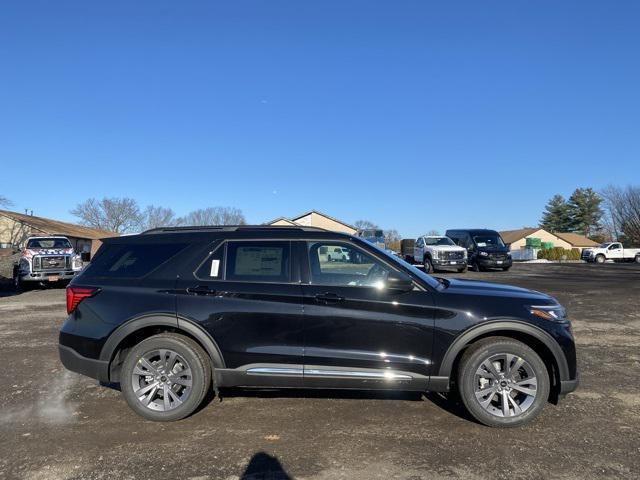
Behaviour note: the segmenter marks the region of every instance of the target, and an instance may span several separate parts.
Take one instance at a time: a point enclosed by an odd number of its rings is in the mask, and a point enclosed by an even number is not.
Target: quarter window
[[[290,282],[290,242],[229,242],[227,246],[226,280],[235,281],[244,281],[285,283]]]
[[[203,279],[222,279],[224,271],[224,259],[225,245],[223,244],[214,250],[199,268],[196,273],[196,277]]]
[[[311,277],[311,283],[319,285],[352,286],[368,286],[373,287],[384,284],[390,272],[389,267],[363,251],[346,244],[342,245],[320,242],[308,242],[308,247]],[[337,251],[341,253],[337,256],[333,253]]]

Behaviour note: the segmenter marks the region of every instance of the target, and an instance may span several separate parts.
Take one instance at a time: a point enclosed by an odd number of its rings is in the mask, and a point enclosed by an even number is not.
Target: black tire
[[[595,262],[599,264],[603,264],[606,262],[606,258],[604,255],[600,254],[596,256],[595,261]]]
[[[14,268],[13,273],[13,287],[14,291],[19,292],[21,292],[25,290],[25,283],[21,281],[18,270],[17,268]]]
[[[466,265],[464,267],[456,269],[458,273],[462,273],[467,272],[467,268],[468,269]]]
[[[549,373],[544,363],[538,354],[524,343],[505,337],[490,337],[481,340],[469,347],[461,359],[458,370],[458,383],[461,400],[471,415],[477,420],[485,425],[493,427],[516,427],[521,426],[531,421],[541,412],[549,397],[550,383]],[[506,394],[497,392],[484,397],[485,401],[488,397],[490,402],[486,408],[481,405],[481,399],[476,397],[476,392],[483,390],[477,388],[481,381],[487,381],[478,376],[478,371],[486,361],[501,355],[513,355],[513,362],[523,360],[522,368],[516,371],[516,376],[520,374],[526,366],[536,378],[537,384],[534,397],[530,397],[512,388],[513,381],[506,388],[510,389],[506,395],[513,396],[513,404],[523,399],[523,403],[517,408],[523,407],[522,413],[516,414],[515,406],[511,415],[511,400],[507,401],[508,416],[500,416],[502,401]],[[500,388],[508,378],[496,377],[495,388]],[[487,392],[494,388],[492,380],[487,388]]]
[[[201,347],[193,340],[182,335],[171,333],[163,333],[145,339],[132,348],[125,359],[121,372],[121,389],[124,397],[130,407],[138,414],[146,419],[156,421],[173,421],[182,419],[190,415],[200,406],[210,387],[212,374],[209,357]],[[166,411],[158,411],[144,405],[135,393],[133,384],[135,375],[134,370],[143,356],[160,349],[168,349],[178,354],[180,360],[186,362],[187,366],[191,371],[191,389],[183,403]]]
[[[635,257],[635,262],[640,264],[640,255],[639,255]]]
[[[424,257],[423,261],[425,273],[433,273],[434,271],[433,265],[431,259],[427,257]]]
[[[478,260],[474,260],[472,267],[475,272],[479,272],[483,271],[483,269],[477,261]]]
[[[332,261],[332,259],[331,255],[328,255],[327,257],[327,261],[330,262]]]
[[[502,270],[506,272],[507,271],[512,267],[502,267]]]

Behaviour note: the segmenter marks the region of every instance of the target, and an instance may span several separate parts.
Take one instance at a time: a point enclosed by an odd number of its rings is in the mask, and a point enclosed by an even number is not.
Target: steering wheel
[[[366,286],[372,286],[376,283],[381,280],[383,281],[386,280],[388,274],[387,270],[380,266],[379,264],[375,263],[369,271],[366,276],[361,283],[361,285]]]

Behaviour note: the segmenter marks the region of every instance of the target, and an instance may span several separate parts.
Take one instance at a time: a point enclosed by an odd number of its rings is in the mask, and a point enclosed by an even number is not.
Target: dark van
[[[468,249],[468,264],[474,271],[483,271],[491,268],[506,271],[512,266],[512,258],[508,248],[497,231],[486,229],[457,229],[455,230],[446,230],[446,236],[450,238],[458,245]]]

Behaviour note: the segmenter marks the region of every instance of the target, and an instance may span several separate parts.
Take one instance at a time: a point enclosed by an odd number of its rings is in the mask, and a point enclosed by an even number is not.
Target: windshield
[[[384,237],[384,234],[382,230],[366,230],[362,231],[362,236],[365,238],[379,238]]]
[[[405,267],[409,269],[413,275],[421,279],[431,287],[436,289],[440,287],[441,283],[433,277],[425,273],[414,266],[410,264],[401,258],[375,245],[372,246],[378,250],[378,251],[383,253],[387,259],[391,259],[391,263],[393,262],[398,263]]]
[[[474,236],[474,241],[478,247],[503,247],[505,246],[502,240],[499,236],[495,235],[480,235],[478,236]]]
[[[27,248],[30,249],[67,249],[72,247],[69,241],[65,238],[43,238],[41,239],[32,239],[28,241]]]
[[[447,237],[442,237],[432,238],[426,237],[425,239],[424,237],[425,244],[429,246],[452,246],[456,244],[449,238]]]

